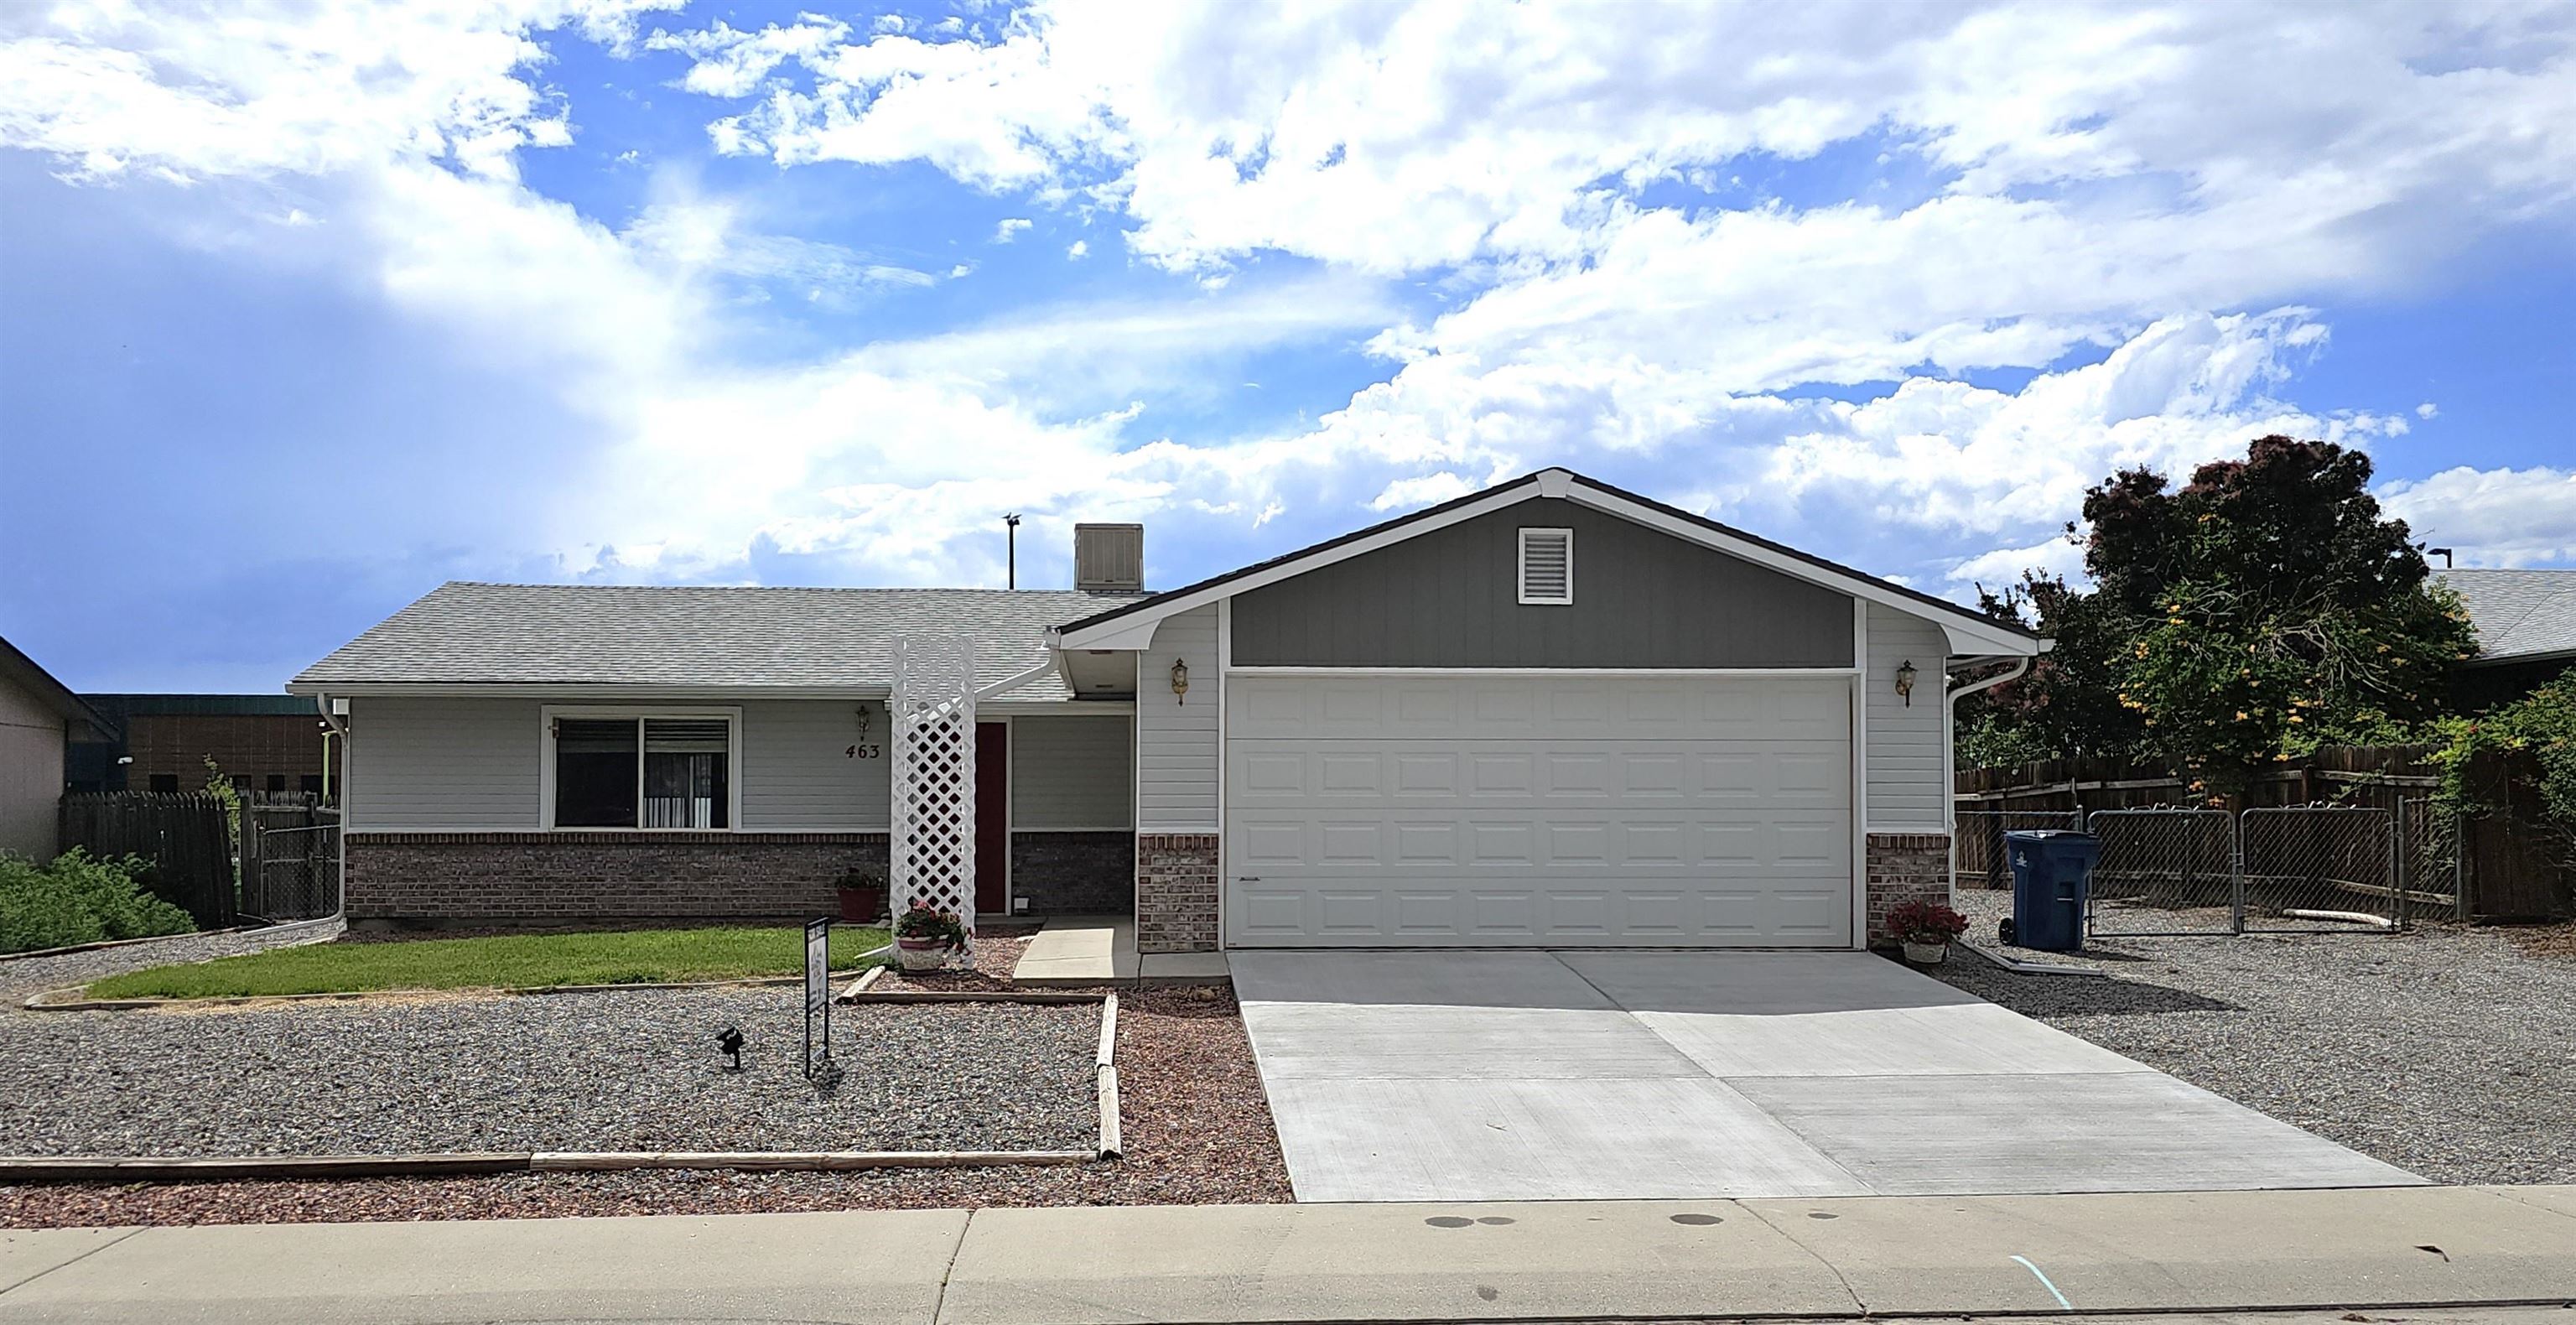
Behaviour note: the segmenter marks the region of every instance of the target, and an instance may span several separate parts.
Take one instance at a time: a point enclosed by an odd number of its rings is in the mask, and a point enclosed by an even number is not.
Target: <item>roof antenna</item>
[[[2426,548],[2427,555],[2438,555],[2443,556],[2446,570],[2453,569],[2453,549],[2446,547]]]
[[[1006,525],[1006,589],[1016,589],[1016,530],[1021,522],[1021,515],[1017,513],[1007,513],[1003,518]]]

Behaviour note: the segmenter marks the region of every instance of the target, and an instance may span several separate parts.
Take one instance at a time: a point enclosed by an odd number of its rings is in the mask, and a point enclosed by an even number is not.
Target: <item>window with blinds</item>
[[[1525,528],[1519,530],[1518,601],[1524,605],[1570,605],[1573,601],[1572,564],[1573,531],[1569,529]]]
[[[557,827],[679,829],[724,829],[730,827],[730,767],[732,719],[724,717],[639,717],[556,718],[550,727],[554,759],[553,825]]]

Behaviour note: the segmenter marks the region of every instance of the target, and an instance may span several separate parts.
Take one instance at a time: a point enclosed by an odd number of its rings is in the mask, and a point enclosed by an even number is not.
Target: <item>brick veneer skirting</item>
[[[351,833],[347,835],[346,914],[353,922],[539,924],[702,919],[788,921],[837,914],[836,880],[850,867],[886,868],[889,838],[883,833],[609,832]]]
[[[1866,842],[1866,879],[1867,943],[1873,947],[1893,946],[1897,941],[1884,922],[1890,909],[1906,901],[1918,899],[1949,903],[1951,899],[1950,836],[1938,833],[1869,833]]]
[[[1175,834],[1141,833],[1136,836],[1135,908],[1138,949],[1141,953],[1199,952],[1219,949],[1219,836],[1215,834]]]
[[[1129,913],[1134,903],[1138,839],[1129,831],[1033,831],[1015,831],[1011,836],[1010,886],[1015,900],[1028,903],[1021,914],[1037,916],[1060,915],[1112,915]]]

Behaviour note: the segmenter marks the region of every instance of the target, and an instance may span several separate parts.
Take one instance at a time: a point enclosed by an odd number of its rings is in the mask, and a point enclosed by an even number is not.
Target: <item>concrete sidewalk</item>
[[[1491,1204],[1084,1208],[45,1231],[0,1234],[0,1322],[115,1322],[845,1321],[935,1325],[1080,1325],[1084,1322],[1462,1321],[2051,1312],[2220,1311],[2576,1301],[2576,1188],[2413,1188],[2314,1191]]]

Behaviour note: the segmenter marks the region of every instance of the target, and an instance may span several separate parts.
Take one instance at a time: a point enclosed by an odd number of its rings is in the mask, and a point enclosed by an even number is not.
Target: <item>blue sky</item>
[[[2576,9],[2563,4],[2085,7],[2059,5],[1765,6],[1240,7],[1064,3],[936,9],[493,0],[454,12],[71,4],[0,12],[0,630],[78,689],[268,690],[440,580],[999,585],[1002,512],[1023,510],[1021,583],[1063,583],[1074,520],[1143,520],[1152,582],[1174,585],[1549,464],[1564,464],[1941,594],[2072,560],[2054,532],[2114,466],[2189,467],[2270,430],[2336,438],[2374,454],[2386,504],[2472,565],[2576,560],[2576,348]]]

